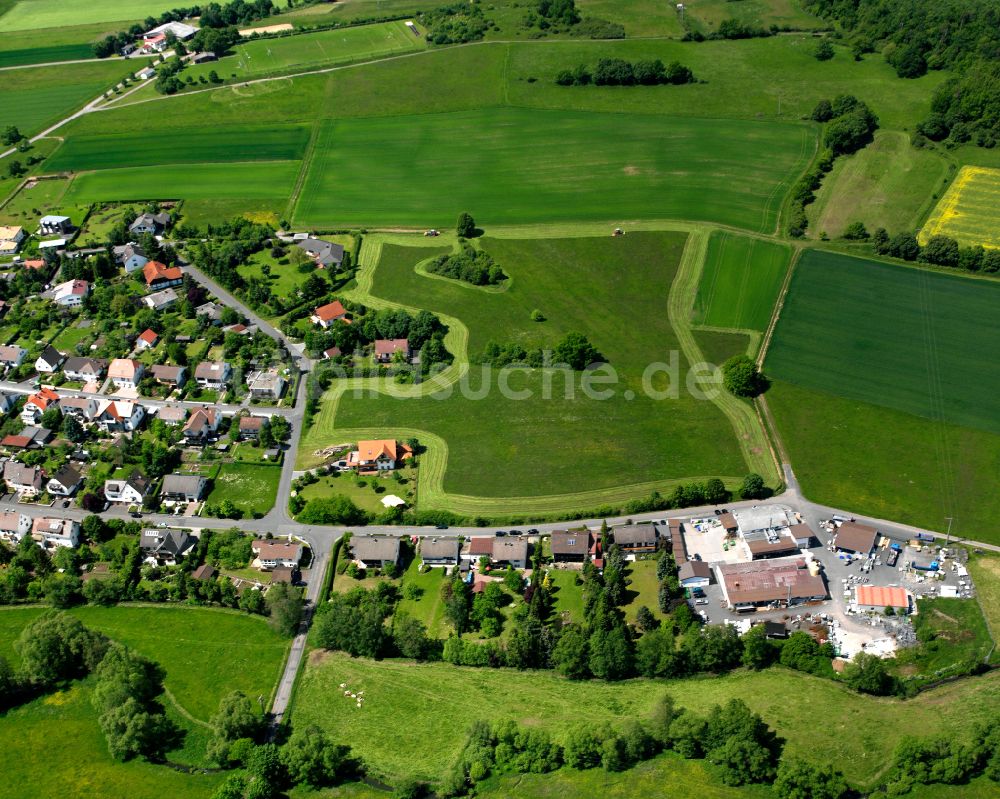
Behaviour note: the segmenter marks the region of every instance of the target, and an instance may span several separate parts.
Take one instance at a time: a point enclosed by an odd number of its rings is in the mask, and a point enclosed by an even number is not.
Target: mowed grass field
[[[803,255],[792,278],[766,362],[767,373],[780,380],[925,417],[930,420],[953,423],[1000,435],[1000,363],[982,355],[1000,350],[1000,320],[994,312],[1000,302],[1000,283],[978,280],[878,262],[812,249]]]
[[[678,681],[631,680],[616,684],[568,681],[548,672],[478,669],[394,660],[374,661],[333,653],[315,654],[310,660],[299,685],[292,719],[295,724],[315,723],[349,741],[377,776],[392,779],[408,776],[437,780],[453,762],[474,719],[511,719],[549,732],[560,742],[574,725],[621,724],[623,719],[645,717],[661,694],[671,693],[678,705],[702,712],[733,697],[743,699],[787,740],[786,752],[819,764],[837,765],[853,782],[867,784],[882,771],[900,737],[910,731],[969,736],[973,722],[984,721],[1000,711],[1000,674],[993,674],[937,688],[906,702],[868,697],[851,692],[833,682],[777,667],[757,673],[738,672],[728,676]],[[366,693],[362,711],[335,687],[342,683]]]
[[[277,465],[249,463],[223,464],[214,480],[212,489],[206,500],[209,504],[217,505],[227,500],[232,502],[248,516],[255,513],[266,514],[274,505],[281,473],[281,467]]]
[[[678,233],[630,233],[623,237],[520,240],[486,238],[481,244],[512,278],[507,291],[487,293],[454,281],[424,277],[414,272],[415,263],[430,256],[415,248],[385,245],[375,275],[371,295],[415,308],[427,308],[468,327],[468,350],[474,362],[490,340],[551,349],[568,332],[583,332],[618,374],[607,399],[587,398],[577,378],[568,397],[563,376],[549,377],[544,370],[520,370],[510,378],[510,389],[531,391],[528,399],[503,397],[497,379],[475,366],[466,382],[473,393],[468,398],[457,388],[450,394],[400,400],[385,394],[359,397],[349,390],[335,407],[336,385],[300,445],[300,467],[314,465],[314,452],[357,429],[388,433],[402,429],[429,432],[442,438],[447,449],[443,487],[447,493],[483,497],[541,497],[697,477],[735,478],[747,471],[730,423],[712,402],[693,399],[684,387],[687,366],[667,313],[667,299],[686,237]],[[676,353],[680,384],[677,398],[655,399],[645,393],[641,379],[649,363],[668,363]],[[421,468],[421,500],[426,499],[429,462],[425,455]],[[663,375],[651,379],[654,389],[666,389],[669,380]],[[529,319],[535,308],[547,318],[542,324]],[[553,387],[546,399],[545,381]]]
[[[906,133],[882,130],[877,132],[873,143],[850,156],[837,159],[830,174],[816,193],[816,202],[807,206],[810,236],[817,238],[824,232],[831,237],[840,237],[851,222],[862,221],[870,232],[882,226],[892,233],[915,230],[933,202],[933,195],[940,190],[947,174],[947,162],[932,150],[913,148]]]
[[[302,125],[255,126],[248,125],[235,129],[201,128],[165,133],[136,134],[126,132],[108,135],[70,137],[49,159],[47,166],[52,171],[84,171],[173,164],[214,163],[300,160],[304,155],[310,134],[309,126]],[[176,171],[181,175],[195,170],[189,167],[182,167]]]
[[[938,234],[952,237],[964,245],[981,245],[993,248],[1000,248],[1000,169],[991,169],[966,165],[959,172],[952,184],[936,206],[918,236],[919,242],[924,243],[931,237]]]
[[[191,66],[184,72],[197,80],[202,75],[207,76],[213,70],[224,79],[239,80],[284,73],[291,70],[316,68],[426,49],[424,36],[417,36],[407,28],[404,21],[391,22],[249,42],[236,46],[233,55],[218,62]]]
[[[141,20],[149,16],[156,16],[175,7],[170,0],[19,0],[8,12],[0,16],[0,33],[12,31],[35,30],[102,22]]]
[[[321,134],[295,214],[296,223],[307,226],[402,224],[446,226],[461,211],[469,210],[485,224],[595,220],[678,218],[719,222],[760,232],[773,232],[784,192],[812,155],[815,141],[811,127],[780,123],[737,123],[718,120],[673,119],[652,115],[622,115],[497,108],[469,112],[327,122]]]
[[[765,331],[770,323],[775,303],[788,271],[792,248],[784,244],[718,231],[712,234],[698,289],[694,312],[694,322],[707,326]]]

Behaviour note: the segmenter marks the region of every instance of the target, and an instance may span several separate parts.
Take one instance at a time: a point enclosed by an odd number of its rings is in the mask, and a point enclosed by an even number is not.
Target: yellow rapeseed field
[[[918,235],[919,242],[923,245],[934,235],[945,235],[953,238],[963,245],[980,245],[991,248],[1000,248],[1000,170],[965,165],[959,172],[952,184],[936,206]]]

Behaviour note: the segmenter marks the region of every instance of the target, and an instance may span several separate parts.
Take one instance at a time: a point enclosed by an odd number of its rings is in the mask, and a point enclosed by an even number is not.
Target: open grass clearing
[[[899,653],[897,657],[903,675],[918,674],[929,679],[948,676],[969,662],[984,662],[993,649],[993,642],[979,603],[965,599],[939,598],[919,600],[919,612],[914,618],[914,626],[919,636],[925,636],[929,638],[917,648]]]
[[[1000,248],[1000,169],[966,166],[961,169],[950,187],[935,207],[919,234],[918,238],[923,244],[934,235],[945,235],[955,239],[964,245],[981,245],[993,248]]]
[[[826,23],[804,10],[799,0],[743,0],[737,3],[730,0],[697,0],[686,5],[685,14],[694,27],[704,33],[714,32],[721,22],[728,19],[735,19],[759,27],[769,28],[772,24],[781,27],[788,26],[798,29],[808,29],[824,27]]]
[[[17,31],[38,30],[90,23],[121,22],[131,22],[160,14],[175,7],[170,0],[19,0],[10,11],[0,17],[0,33]]]
[[[653,0],[579,0],[576,5],[584,18],[593,17],[623,24],[627,37],[670,36],[680,37],[685,33],[674,5]]]
[[[840,237],[851,222],[862,221],[870,233],[881,226],[892,233],[915,230],[933,202],[933,195],[942,190],[948,175],[947,162],[931,149],[918,149],[911,146],[908,134],[880,129],[875,135],[873,143],[852,155],[837,159],[832,170],[816,193],[816,201],[807,207],[810,236],[817,238],[824,232],[831,237]]]
[[[626,598],[625,617],[630,622],[635,622],[639,608],[644,606],[653,612],[655,616],[660,616],[659,610],[658,595],[659,583],[656,577],[656,561],[650,558],[629,563],[626,576],[628,584]]]
[[[71,181],[67,179],[48,179],[28,183],[14,194],[0,209],[0,223],[21,225],[33,231],[32,225],[37,223],[38,216],[61,211],[63,207],[63,199]],[[77,218],[74,222],[78,224],[81,220]]]
[[[791,257],[791,249],[789,245],[718,231],[711,235],[706,259],[703,269],[695,302],[694,321],[698,324],[715,327],[753,330],[763,333],[770,323],[776,301],[786,276]]]
[[[733,356],[747,354],[751,344],[751,338],[749,334],[736,332],[696,329],[692,331],[696,342],[707,362],[720,365]]]
[[[253,463],[227,463],[222,465],[213,482],[212,490],[206,499],[207,503],[216,506],[226,501],[230,501],[248,516],[267,513],[274,505],[281,474],[281,467],[276,465]]]
[[[636,115],[596,114],[500,108],[450,114],[331,122],[324,126],[294,217],[300,225],[388,225],[401,223],[445,227],[463,210],[470,210],[486,225],[545,221],[674,218],[714,221],[761,232],[774,230],[783,193],[811,156],[815,143],[813,131],[806,126],[766,122],[746,123]]]
[[[629,680],[615,685],[593,681],[571,682],[549,673],[465,668],[442,664],[420,664],[397,660],[373,661],[330,653],[314,653],[300,681],[293,716],[296,724],[315,723],[352,741],[357,752],[378,776],[394,778],[410,775],[435,780],[451,765],[463,742],[468,725],[477,718],[510,719],[546,730],[560,741],[570,727],[578,725],[617,724],[624,718],[645,716],[661,693],[670,692],[679,705],[702,712],[733,697],[742,698],[786,739],[788,752],[818,763],[836,764],[853,780],[866,783],[882,770],[900,736],[912,729],[949,735],[969,730],[974,721],[984,721],[1000,709],[1000,673],[943,686],[906,702],[857,695],[828,680],[778,668],[760,672],[678,681]],[[361,712],[334,687],[341,683],[365,692],[365,705]]]
[[[981,555],[977,555],[971,558],[968,566],[974,582],[978,602],[981,607],[994,640],[1000,639],[1000,555],[988,552]]]
[[[393,473],[398,474],[407,482],[399,483],[387,476],[363,477],[364,485],[358,486],[358,476],[349,473],[324,475],[316,482],[305,487],[299,494],[306,500],[340,495],[348,497],[361,509],[375,513],[383,512],[385,508],[381,503],[382,498],[392,494],[402,497],[411,505],[415,504],[417,483],[417,470],[409,468]],[[376,492],[376,487],[382,490]]]
[[[815,250],[804,253],[794,273],[765,363],[769,374],[777,379],[918,415],[935,422],[949,422],[1000,435],[1000,368],[994,360],[983,360],[982,353],[1000,349],[1000,321],[993,312],[1000,300],[1000,283],[945,274]]]

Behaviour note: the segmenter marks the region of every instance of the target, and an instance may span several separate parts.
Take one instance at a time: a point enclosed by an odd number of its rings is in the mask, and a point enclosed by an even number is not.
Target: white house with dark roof
[[[206,486],[206,479],[200,475],[186,475],[170,474],[163,478],[160,494],[163,499],[169,501],[175,501],[194,502],[200,500],[204,494]]]
[[[56,372],[65,360],[65,356],[49,344],[45,347],[35,362],[35,368],[38,372],[49,374]]]
[[[68,497],[73,495],[82,482],[82,476],[78,470],[73,465],[65,465],[56,472],[48,481],[46,485],[46,491],[51,495]]]
[[[107,362],[103,359],[75,356],[66,359],[63,365],[63,373],[68,380],[80,381],[85,383],[100,380],[103,376],[107,368]]]
[[[150,481],[138,470],[132,472],[131,476],[125,480],[106,480],[104,486],[104,492],[105,498],[108,502],[132,505],[141,505],[148,494],[151,486]]]

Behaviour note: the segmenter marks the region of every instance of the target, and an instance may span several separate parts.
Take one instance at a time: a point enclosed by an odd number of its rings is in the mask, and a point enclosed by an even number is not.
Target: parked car
[[[499,530],[495,532],[495,536],[498,537],[503,537],[507,535],[507,532],[503,530]]]
[[[708,600],[703,598],[704,599],[696,599],[695,604],[698,605],[707,605],[709,604]]]

